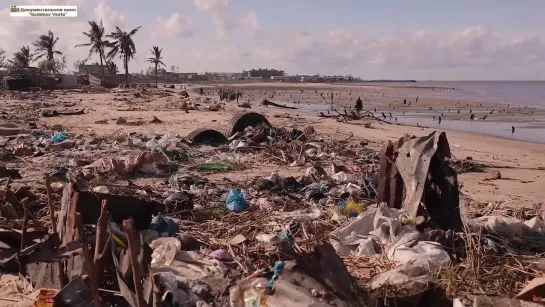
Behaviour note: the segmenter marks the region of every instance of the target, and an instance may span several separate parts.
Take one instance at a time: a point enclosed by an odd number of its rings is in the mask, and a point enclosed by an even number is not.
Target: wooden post
[[[50,178],[47,174],[45,177],[45,181],[47,196],[48,205],[49,211],[52,227],[51,231],[52,235],[57,233],[56,228],[56,223],[52,201],[52,196],[51,185],[50,187],[51,182]]]
[[[132,219],[123,221],[123,227],[127,235],[129,253],[131,261],[135,290],[137,298],[137,307],[145,307],[146,305],[143,294],[142,274],[142,270],[139,265],[138,260],[138,252],[135,247],[140,245],[136,244],[134,234],[133,223]]]
[[[88,242],[86,242],[83,226],[80,213],[75,213],[74,216],[75,223],[76,223],[80,239],[83,241],[82,249],[84,258],[84,266],[86,270],[89,277],[89,282],[92,294],[95,307],[101,307],[101,301],[98,289],[99,288],[94,275],[93,264],[93,260],[91,256],[90,251],[88,247]]]
[[[45,183],[47,195],[48,206],[50,215],[51,223],[51,232],[53,235],[57,234],[57,225],[54,213],[54,209],[52,201],[51,181],[49,175],[45,174]],[[62,290],[68,283],[68,278],[66,275],[65,268],[63,260],[58,261],[59,281]]]
[[[104,268],[104,259],[108,254],[109,249],[110,245],[109,242],[111,237],[108,236],[108,224],[110,220],[110,216],[106,208],[107,204],[107,200],[102,200],[101,212],[97,222],[96,240],[95,244],[94,263],[95,276],[98,284],[100,284],[102,275]]]

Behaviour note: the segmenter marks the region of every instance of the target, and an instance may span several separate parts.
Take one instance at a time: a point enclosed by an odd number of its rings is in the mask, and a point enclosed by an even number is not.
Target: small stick
[[[21,237],[21,241],[20,250],[22,251],[24,249],[25,245],[24,243],[25,239],[26,226],[28,217],[28,211],[25,202],[23,202],[22,207],[23,205],[24,215],[22,226]]]
[[[108,236],[108,225],[110,218],[106,205],[108,205],[106,199],[102,200],[101,212],[99,217],[97,221],[96,230],[95,252],[94,255],[94,264],[93,268],[95,271],[94,276],[96,276],[97,284],[100,284],[102,275],[104,268],[104,260],[107,253],[105,252],[109,251],[109,240],[112,235]]]
[[[28,215],[28,211],[25,202],[23,202],[24,217],[23,220],[21,234],[21,238],[20,251],[24,251],[23,250],[25,247],[25,236],[27,223]],[[24,273],[23,266],[25,266],[21,263],[19,263],[19,270],[20,274],[23,274]]]
[[[95,278],[93,268],[93,260],[90,251],[88,247],[88,243],[85,238],[84,232],[83,225],[80,213],[75,213],[74,218],[78,229],[80,240],[83,240],[82,249],[85,263],[85,267],[87,272],[89,276],[89,282],[94,303],[95,307],[101,307],[101,301],[100,296],[98,290],[98,285]]]
[[[12,178],[10,177],[9,177],[5,186],[5,189],[4,194],[0,203],[0,214],[2,214],[5,218],[6,216],[3,211],[3,207],[7,199],[7,195],[8,195],[10,188],[10,186]]]
[[[57,233],[56,228],[56,223],[55,219],[54,210],[52,202],[52,193],[50,184],[51,182],[50,177],[46,174],[45,181],[47,196],[48,206],[49,210],[52,228],[51,230],[52,234],[56,234]]]
[[[52,193],[50,184],[51,182],[50,176],[46,174],[45,179],[45,183],[47,195],[48,206],[50,215],[51,223],[51,232],[53,235],[57,233],[55,216],[54,213],[54,209],[52,199]],[[59,276],[59,281],[61,288],[65,287],[68,283],[68,279],[65,273],[64,263],[62,260],[58,262]]]
[[[123,227],[126,233],[127,237],[129,253],[131,261],[135,290],[137,298],[137,307],[145,307],[146,305],[143,294],[142,275],[142,271],[139,265],[138,260],[138,253],[136,249],[136,244],[134,236],[133,221],[130,219],[123,221]]]

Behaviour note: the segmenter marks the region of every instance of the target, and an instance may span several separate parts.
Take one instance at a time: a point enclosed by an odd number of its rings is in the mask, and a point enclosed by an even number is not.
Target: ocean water
[[[489,102],[508,103],[521,106],[545,107],[545,81],[421,81],[409,83],[364,83],[364,85],[379,85],[391,87],[413,87],[436,88],[411,94],[411,95],[429,98],[442,98],[449,99],[468,100],[478,102]]]

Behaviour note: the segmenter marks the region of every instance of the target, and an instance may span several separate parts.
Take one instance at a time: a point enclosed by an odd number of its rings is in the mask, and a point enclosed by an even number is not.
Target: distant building
[[[78,68],[78,72],[81,74],[92,74],[96,76],[101,76],[102,74],[102,69],[100,64],[91,64],[89,65],[80,65]],[[115,74],[110,71],[107,65],[104,65],[104,71],[105,75],[111,75]]]
[[[272,76],[271,79],[272,81],[289,82],[300,82],[302,81],[302,77],[298,76]]]
[[[242,74],[242,77],[250,77],[254,78],[258,77],[269,80],[274,76],[284,76],[285,74],[286,73],[282,70],[270,69],[265,68],[265,69],[258,68],[260,69],[252,69],[248,71],[244,71]]]

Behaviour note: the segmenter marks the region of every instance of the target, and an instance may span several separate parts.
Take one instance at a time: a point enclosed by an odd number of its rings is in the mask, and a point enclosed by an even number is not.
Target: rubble
[[[394,306],[452,306],[453,300],[466,306],[486,303],[481,295],[510,296],[529,301],[540,295],[540,279],[524,288],[527,282],[543,273],[537,260],[545,250],[544,233],[545,225],[540,214],[508,212],[511,216],[499,216],[494,203],[476,215],[459,188],[457,174],[463,171],[480,171],[484,168],[470,159],[454,160],[445,132],[419,137],[404,137],[378,151],[369,148],[367,141],[354,140],[352,135],[321,135],[320,129],[306,123],[277,127],[259,112],[235,114],[224,133],[212,128],[197,128],[184,136],[172,131],[162,134],[116,133],[109,136],[79,135],[58,127],[1,126],[0,207],[0,240],[9,247],[1,249],[0,267],[29,279],[40,297],[52,296],[57,305],[147,306],[166,304],[185,306]],[[167,95],[156,88],[136,87],[111,90],[117,95],[129,94],[140,100],[153,95]],[[186,111],[206,112],[220,105],[199,98],[183,101]],[[268,174],[249,179],[243,171],[273,166]],[[118,125],[129,125],[133,122],[120,116]],[[42,107],[31,111],[40,118]],[[163,122],[153,116],[154,125]]]

